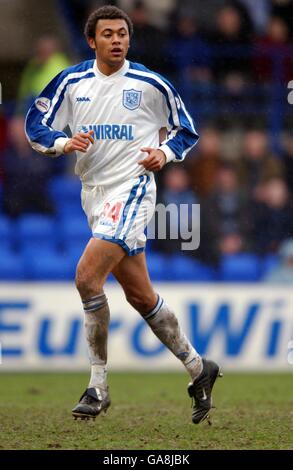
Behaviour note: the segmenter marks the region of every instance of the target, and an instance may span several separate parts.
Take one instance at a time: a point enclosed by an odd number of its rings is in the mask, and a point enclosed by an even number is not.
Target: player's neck
[[[106,63],[101,61],[98,57],[96,57],[96,61],[98,69],[101,73],[107,76],[109,76],[115,73],[122,68],[125,63],[125,59],[123,59],[123,61],[117,64],[110,65]]]

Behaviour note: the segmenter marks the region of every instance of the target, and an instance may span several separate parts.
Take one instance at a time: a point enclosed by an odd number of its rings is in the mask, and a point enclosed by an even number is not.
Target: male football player
[[[106,411],[111,403],[107,383],[107,338],[110,313],[103,287],[108,275],[112,272],[122,287],[128,301],[140,314],[163,344],[182,362],[191,378],[188,388],[189,395],[194,398],[192,417],[194,424],[208,418],[212,403],[211,394],[214,383],[219,373],[219,366],[211,361],[202,359],[181,330],[174,312],[153,289],[148,273],[144,251],[146,240],[144,230],[155,209],[156,191],[154,173],[171,161],[181,161],[197,141],[198,137],[193,121],[175,88],[164,78],[139,64],[126,60],[133,28],[130,18],[121,10],[113,6],[104,6],[93,12],[88,19],[85,29],[85,33],[89,46],[95,53],[95,60],[90,60],[68,68],[54,78],[36,100],[29,111],[26,121],[26,133],[33,148],[39,152],[54,157],[75,151],[77,155],[76,171],[82,182],[82,205],[92,231],[92,236],[77,266],[76,285],[82,300],[85,317],[85,332],[91,367],[91,377],[87,388],[72,411],[74,418],[94,418],[102,411]],[[167,137],[160,146],[159,139],[160,128],[167,128]],[[63,131],[66,125],[70,126],[73,137],[69,138]]]

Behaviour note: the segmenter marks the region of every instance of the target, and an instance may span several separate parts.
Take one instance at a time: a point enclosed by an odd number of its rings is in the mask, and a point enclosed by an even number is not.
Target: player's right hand
[[[84,133],[86,132],[80,132],[76,134],[65,144],[64,149],[64,153],[70,153],[74,151],[79,151],[85,153],[88,149],[90,143],[94,144],[94,137],[93,139],[94,132],[92,129],[91,131]]]

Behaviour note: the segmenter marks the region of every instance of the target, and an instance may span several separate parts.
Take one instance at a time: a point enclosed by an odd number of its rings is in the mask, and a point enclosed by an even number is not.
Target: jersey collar
[[[109,76],[102,73],[98,68],[96,60],[95,59],[93,69],[95,74],[98,78],[103,80],[112,79],[126,74],[129,68],[129,61],[127,60],[125,60],[123,66],[117,71]]]

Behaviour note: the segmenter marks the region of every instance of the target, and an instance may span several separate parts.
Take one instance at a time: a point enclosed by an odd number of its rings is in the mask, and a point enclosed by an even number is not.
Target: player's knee
[[[89,274],[87,270],[82,268],[81,266],[77,266],[75,280],[76,287],[77,289],[81,295],[82,298],[83,296],[83,295],[88,288],[88,287],[90,283],[90,278]]]
[[[98,277],[93,275],[91,271],[82,265],[78,265],[76,271],[75,281],[76,287],[79,292],[82,299],[89,298],[94,295],[95,295],[101,291],[103,286],[99,282]]]
[[[146,295],[142,295],[134,293],[130,293],[126,295],[126,297],[127,301],[131,304],[133,308],[142,314],[149,312],[154,307],[153,302],[153,297],[151,294],[150,296]]]

